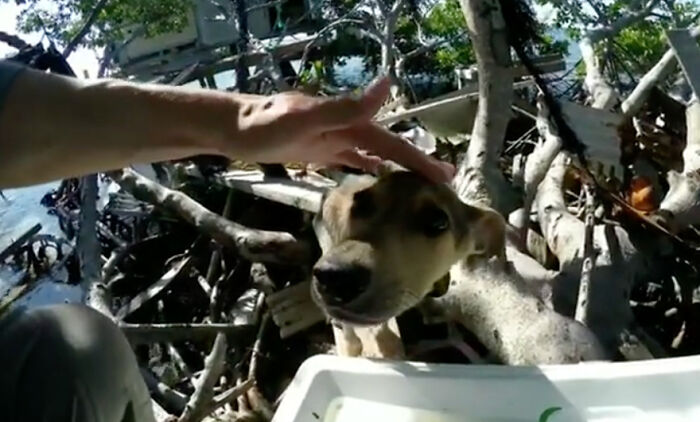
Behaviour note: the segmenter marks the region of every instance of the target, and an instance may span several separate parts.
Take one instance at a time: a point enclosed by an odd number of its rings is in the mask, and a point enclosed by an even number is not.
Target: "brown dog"
[[[453,264],[474,255],[491,256],[502,253],[504,240],[505,222],[497,212],[464,204],[447,185],[435,185],[414,172],[398,171],[377,178],[370,176],[348,176],[339,186],[328,193],[316,221],[317,233],[319,227],[326,233],[327,241],[322,241],[323,254],[313,268],[312,297],[328,316],[340,322],[357,326],[375,325],[387,321],[419,303],[433,288],[435,282],[445,276]]]

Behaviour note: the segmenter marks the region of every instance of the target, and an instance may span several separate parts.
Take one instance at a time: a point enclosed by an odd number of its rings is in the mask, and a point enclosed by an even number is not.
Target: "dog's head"
[[[317,304],[332,318],[355,325],[371,325],[385,321],[416,305],[449,270],[459,260],[476,254],[490,256],[502,252],[505,226],[503,219],[497,212],[464,204],[448,186],[433,184],[416,173],[400,171],[390,173],[377,179],[367,176],[348,178],[328,194],[318,217],[329,238],[328,244],[313,270],[312,295]]]

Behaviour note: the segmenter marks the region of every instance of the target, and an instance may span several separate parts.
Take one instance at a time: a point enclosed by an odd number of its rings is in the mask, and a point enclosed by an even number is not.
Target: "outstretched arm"
[[[452,166],[427,156],[406,141],[373,123],[372,119],[388,94],[389,84],[383,79],[369,87],[362,96],[321,98],[292,93],[263,96],[227,93],[218,91],[133,83],[116,80],[80,80],[23,68],[15,78],[9,78],[8,64],[0,61],[0,188],[26,185],[123,167],[133,163],[161,161],[201,154],[214,154],[258,162],[279,162],[296,161],[347,165],[373,171],[380,159],[357,150],[368,151],[422,173],[437,182],[446,182],[453,174]],[[8,81],[4,103],[2,92],[3,74]]]

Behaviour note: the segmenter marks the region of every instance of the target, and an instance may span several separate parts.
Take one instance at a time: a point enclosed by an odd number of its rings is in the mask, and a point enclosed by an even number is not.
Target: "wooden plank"
[[[675,29],[666,31],[666,35],[670,45],[674,52],[691,87],[696,98],[700,98],[700,48],[698,48],[697,42],[688,29]]]
[[[219,174],[213,177],[215,182],[225,186],[252,194],[256,196],[314,213],[320,210],[323,195],[326,190],[335,186],[335,182],[331,180],[310,172],[304,176],[300,171],[289,170],[292,180],[282,178],[266,177],[262,171],[256,170],[235,170]]]
[[[604,168],[611,169],[617,177],[622,177],[623,169],[620,163],[621,153],[621,140],[618,133],[618,128],[622,122],[622,116],[616,113],[584,106],[573,102],[565,101],[560,101],[563,114],[571,127],[581,140],[587,147],[586,154],[591,161],[602,164]],[[537,114],[537,109],[522,99],[516,98],[514,102],[514,107],[524,114],[535,119]]]
[[[562,101],[562,111],[570,126],[577,134],[579,138],[587,147],[586,155],[593,161],[601,164],[608,169],[612,169],[617,177],[622,177],[623,169],[620,163],[621,155],[621,141],[617,129],[622,122],[622,116],[618,114],[607,111],[584,106],[572,102]]]
[[[478,86],[474,85],[422,102],[411,108],[400,112],[379,117],[376,122],[383,125],[390,125],[399,121],[413,118],[428,117],[433,114],[439,115],[450,111],[455,107],[462,106],[474,101],[478,98]],[[528,86],[533,85],[534,81],[530,80],[518,82],[513,84],[513,89],[519,89]],[[459,116],[460,121],[464,119],[464,116]]]

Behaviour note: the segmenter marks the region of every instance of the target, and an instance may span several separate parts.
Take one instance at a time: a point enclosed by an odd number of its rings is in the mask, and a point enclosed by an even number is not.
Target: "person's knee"
[[[27,311],[21,322],[29,326],[23,328],[38,332],[39,336],[37,347],[49,349],[67,360],[75,370],[88,369],[94,366],[103,370],[111,368],[118,370],[124,365],[124,360],[130,360],[131,350],[130,346],[118,327],[110,319],[91,308],[85,306],[72,304],[62,304],[53,306],[43,307]],[[106,369],[101,366],[107,365]]]
[[[72,404],[76,399],[80,409],[73,411],[78,420],[91,420],[99,414],[102,421],[120,421],[127,412],[137,412],[142,420],[152,421],[148,392],[139,371],[136,359],[127,340],[117,325],[105,316],[86,306],[64,304],[38,308],[16,313],[0,323],[0,357],[12,362],[9,376],[0,383],[0,390],[17,397],[30,396],[37,393],[41,396],[51,397],[53,404],[45,409],[32,409],[30,405],[18,403],[13,406],[18,414],[37,412],[37,417],[45,417],[49,407],[58,409],[76,407]]]

